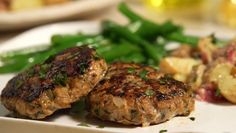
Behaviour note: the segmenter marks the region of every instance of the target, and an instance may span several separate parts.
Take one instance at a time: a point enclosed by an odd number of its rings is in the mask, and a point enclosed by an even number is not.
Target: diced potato
[[[173,77],[174,79],[180,81],[185,82],[187,78],[187,76],[183,74],[175,74]]]
[[[206,66],[202,64],[194,66],[191,73],[188,77],[187,79],[187,83],[191,86],[193,90],[195,90],[199,89],[200,85],[201,86],[203,78],[204,73],[206,69]]]
[[[166,73],[173,74],[179,74],[186,75],[190,74],[191,71],[193,66],[197,65],[201,63],[201,61],[190,58],[184,58],[172,57],[168,57],[163,59],[162,59],[160,63],[160,70]]]
[[[236,104],[236,79],[231,76],[228,76],[223,79],[219,81],[219,88],[222,94],[225,98],[231,102]]]
[[[204,38],[200,40],[198,44],[198,48],[201,54],[203,62],[206,63],[208,63],[212,61],[212,59],[213,61],[212,56],[215,50],[217,50],[216,46],[213,44],[212,43],[212,38]]]
[[[236,103],[236,78],[235,78],[231,75],[231,71],[234,66],[232,64],[226,63],[220,63],[222,64],[218,64],[212,71],[210,75],[210,80],[215,82],[217,83],[221,93],[226,99],[233,103]]]
[[[38,8],[43,6],[44,5],[42,0],[12,0],[12,4],[11,2],[10,8],[12,11],[16,11],[25,10]]]
[[[212,70],[210,74],[210,81],[217,82],[223,78],[229,76],[230,76],[231,69],[233,68],[233,65],[232,65],[228,63],[220,63],[216,65]]]

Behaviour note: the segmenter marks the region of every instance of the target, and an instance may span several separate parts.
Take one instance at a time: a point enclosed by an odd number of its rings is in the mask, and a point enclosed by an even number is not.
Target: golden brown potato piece
[[[189,58],[185,58],[171,57],[167,57],[163,59],[162,59],[160,63],[160,69],[162,72],[174,75],[174,78],[177,80],[182,81],[184,82],[189,74],[191,73],[193,66],[197,65],[201,63],[201,61],[195,59]]]
[[[236,103],[236,78],[232,75],[231,74],[231,70],[234,68],[232,64],[228,63],[223,63],[216,65],[216,66],[212,71],[210,75],[210,80],[217,83],[218,85],[218,87],[222,95],[228,100],[233,103]]]

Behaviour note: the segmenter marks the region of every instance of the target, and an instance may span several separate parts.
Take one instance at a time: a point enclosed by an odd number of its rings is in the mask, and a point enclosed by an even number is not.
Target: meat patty
[[[39,64],[34,66],[28,70],[19,74],[13,78],[8,82],[6,86],[3,90],[1,96],[1,100],[3,104],[7,109],[23,116],[26,116],[33,119],[41,119],[52,114],[57,110],[65,108],[70,108],[72,103],[78,100],[83,96],[86,96],[103,77],[107,69],[107,65],[105,61],[99,57],[93,49],[92,49],[85,46],[81,47],[76,47],[67,49],[53,56],[49,57],[43,64]]]
[[[115,63],[110,66],[106,75],[89,95],[87,101],[89,105],[88,109],[91,115],[104,120],[112,121],[120,123],[127,125],[138,125],[147,126],[151,124],[155,124],[163,122],[168,120],[177,115],[188,115],[194,108],[194,100],[190,91],[187,85],[159,72],[155,69],[150,67],[146,67],[135,64],[129,64]]]

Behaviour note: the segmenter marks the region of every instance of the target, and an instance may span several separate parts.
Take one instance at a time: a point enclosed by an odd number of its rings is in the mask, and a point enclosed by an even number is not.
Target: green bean
[[[117,59],[118,61],[132,63],[132,62],[135,63],[143,63],[141,64],[145,63],[146,59],[143,54],[139,52],[135,52],[134,54],[134,52],[130,54],[125,56],[122,56]]]
[[[121,38],[128,40],[134,44],[141,46],[144,50],[145,54],[156,61],[158,64],[160,60],[161,60],[164,55],[165,57],[165,52],[166,52],[162,46],[158,47],[155,46],[151,44],[145,40],[144,40],[140,37],[138,35],[134,34],[128,30],[128,29],[113,22],[109,21],[105,21],[102,26],[105,33],[109,32],[115,34]]]
[[[93,46],[93,47],[97,47],[95,42],[102,41],[103,37],[102,39],[101,35],[54,35],[52,38],[52,44],[51,46],[47,45],[32,47],[9,52],[4,53],[0,55],[0,60],[4,62],[12,59],[16,59],[17,60],[22,57],[30,57],[35,54],[39,53],[40,55],[40,52],[45,50],[48,49],[52,49],[57,48],[55,49],[61,50],[78,45],[77,43],[80,42],[81,44],[79,45],[82,45],[86,43]]]
[[[187,44],[193,47],[196,47],[198,43],[199,39],[198,37],[188,35],[184,35],[181,33],[171,33],[173,34],[169,34],[167,37],[167,39],[174,41],[177,41],[178,42]]]
[[[101,35],[90,35],[78,34],[76,35],[56,35],[52,36],[51,40],[52,44],[52,47],[55,47],[59,45],[64,45],[66,46],[68,44],[80,45],[76,43],[81,42],[85,42],[89,44],[100,41],[104,39]]]
[[[106,61],[111,62],[116,59],[122,56],[126,56],[127,55],[134,52],[141,52],[141,49],[138,47],[137,46],[126,43],[122,43],[124,44],[112,44],[105,47],[101,47],[96,50],[98,53],[99,54],[104,58],[105,58]]]
[[[9,56],[0,57],[0,61],[5,64],[10,64],[18,61],[18,62],[22,60],[27,60],[32,57],[33,57],[37,54],[42,54],[40,53],[47,51],[45,50],[41,51],[39,51],[27,53],[16,54],[12,53],[14,54]]]
[[[177,32],[182,31],[182,27],[175,25],[170,21],[168,21],[164,23],[161,25],[158,24],[143,18],[131,10],[125,3],[121,3],[118,8],[120,9],[118,10],[130,20],[131,24],[129,24],[129,28],[133,30],[130,31],[132,31],[140,36],[149,40],[152,39],[152,40],[156,38],[158,35],[162,35],[164,36],[169,33],[179,31]]]
[[[5,66],[0,66],[0,73],[2,74],[11,73],[18,72],[24,68],[27,63],[28,65],[28,62],[24,62],[26,61],[24,60],[22,61],[20,62],[22,63],[9,64],[3,65]]]
[[[24,48],[23,49],[15,50],[7,52],[1,53],[0,55],[0,59],[6,59],[11,57],[12,58],[16,57],[20,55],[23,55],[36,52],[38,51],[42,51],[48,49],[49,45],[39,45],[41,46],[36,46]]]
[[[129,8],[125,3],[121,3],[119,6],[119,8],[120,12],[124,14],[125,16],[129,18],[130,22],[132,22],[130,26],[135,25],[136,27],[135,31],[134,28],[133,29],[137,34],[144,38],[149,39],[147,40],[153,39],[160,35],[172,41],[180,42],[181,43],[185,43],[190,45],[194,47],[196,47],[197,43],[198,43],[199,39],[198,37],[186,35],[182,33],[183,28],[174,24],[170,21],[168,21],[160,25],[146,19],[145,19],[137,14],[131,10]]]
[[[35,51],[27,53],[23,52],[23,50],[19,50],[15,53],[13,52],[5,54],[0,59],[3,65],[1,66],[0,67],[0,73],[6,73],[19,71],[30,67],[35,64],[40,63],[41,63],[51,55],[55,54],[67,48],[73,47],[79,45],[83,45],[87,44],[92,47],[100,47],[100,45],[105,45],[104,41],[105,39],[100,35],[69,35],[61,36],[63,35],[58,35],[53,37],[52,41],[53,41],[52,45],[49,46],[48,49],[41,51]],[[6,69],[9,68],[8,70]]]

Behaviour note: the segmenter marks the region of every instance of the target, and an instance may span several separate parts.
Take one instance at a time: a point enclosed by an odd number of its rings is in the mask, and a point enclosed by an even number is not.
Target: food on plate
[[[186,72],[185,77],[186,80],[181,80],[192,86],[192,88],[195,92],[197,98],[204,101],[213,102],[218,102],[227,100],[233,103],[236,102],[235,76],[236,54],[236,44],[234,39],[226,46],[220,47],[216,45],[213,37],[208,37],[200,40],[197,47],[189,47],[187,51],[195,51],[193,52],[188,52],[183,55],[179,48],[173,51],[174,54],[171,54],[171,57],[167,57],[162,59],[160,67],[161,70],[169,71],[169,73],[173,75],[174,78],[178,80],[179,77],[176,77],[176,75],[181,75],[183,70]],[[175,61],[169,62],[170,58],[177,58],[180,60],[184,60],[186,61],[181,61],[181,67],[179,67],[178,63],[172,63]],[[200,63],[193,64],[193,60]],[[190,57],[191,61],[185,59]],[[175,64],[171,68],[171,63]],[[177,70],[173,69],[176,68]]]
[[[92,115],[104,120],[108,120],[129,125],[139,125],[148,126],[151,124],[157,124],[168,120],[177,115],[188,115],[194,108],[194,101],[191,89],[189,89],[187,85],[164,74],[149,66],[144,66],[132,63],[114,63],[110,65],[108,72],[106,62],[97,55],[94,49],[84,46],[79,47],[73,47],[60,52],[55,55],[51,56],[41,64],[37,64],[12,78],[3,90],[1,96],[1,102],[6,108],[15,113],[32,119],[42,119],[54,113],[55,111],[66,108],[70,108],[72,103],[79,101],[83,97],[87,97],[88,93],[91,92],[87,98],[88,108]]]
[[[86,96],[103,77],[107,69],[107,65],[105,61],[98,56],[94,50],[85,46],[70,48],[56,54],[56,55],[49,57],[43,64],[38,64],[27,70],[17,75],[8,82],[6,86],[3,90],[1,94],[1,101],[4,106],[9,110],[18,114],[24,116],[34,119],[42,119],[52,114],[57,110],[71,107],[71,104],[79,100],[81,97]]]
[[[182,81],[186,81],[187,77],[191,72],[192,71],[192,67],[201,63],[201,61],[200,60],[196,60],[191,58],[187,58],[171,57],[165,57],[167,58],[163,58],[160,63],[160,70],[168,74],[173,74],[176,80]]]
[[[12,12],[17,11],[28,10],[35,9],[49,5],[52,5],[68,2],[73,0],[0,0],[0,12],[3,11],[14,11]]]
[[[128,18],[129,23],[125,25],[121,25],[111,21],[106,21],[102,23],[100,33],[89,35],[81,33],[70,35],[53,35],[49,46],[45,46],[39,49],[38,47],[14,51],[0,54],[0,73],[9,73],[22,71],[34,65],[42,62],[49,56],[67,48],[86,45],[95,49],[99,55],[100,55],[109,63],[119,61],[129,63],[136,63],[159,67],[164,72],[169,74],[178,80],[185,82],[190,85],[196,94],[196,98],[204,101],[213,102],[220,102],[225,101],[224,97],[231,102],[233,102],[222,92],[218,81],[209,81],[209,75],[218,63],[229,63],[234,65],[231,73],[234,73],[236,64],[235,39],[231,42],[221,39],[219,39],[212,35],[202,38],[195,36],[185,34],[183,27],[175,24],[170,21],[165,22],[161,24],[155,23],[140,16],[131,10],[129,8],[125,3],[121,3],[118,7],[121,13]],[[180,44],[179,48],[170,50],[165,48],[170,42],[175,42]],[[236,92],[232,89],[227,89],[229,94],[233,94]]]
[[[181,26],[174,24],[170,21],[165,22],[162,24],[155,23],[144,18],[140,16],[131,10],[129,8],[125,3],[121,3],[118,7],[121,13],[125,15],[129,20],[129,24],[125,25],[121,25],[111,21],[106,21],[102,23],[101,27],[102,31],[96,34],[89,35],[81,33],[77,34],[57,35],[52,36],[51,40],[50,45],[40,49],[38,47],[21,50],[10,52],[0,54],[0,59],[1,63],[0,68],[0,73],[18,72],[35,64],[42,62],[45,58],[53,53],[57,52],[66,48],[71,47],[85,45],[95,48],[97,52],[109,62],[119,61],[126,62],[132,62],[154,66],[158,66],[162,58],[166,56],[171,52],[165,49],[165,45],[170,41],[173,41],[187,44],[191,46],[196,46],[199,39],[198,37],[188,35],[184,34],[183,29]],[[157,40],[164,40],[164,44],[163,42]]]
[[[2,102],[8,109],[34,119],[41,119],[51,114],[58,109],[69,108],[72,103],[80,99],[81,96],[86,96],[92,89],[99,82],[94,91],[88,97],[90,107],[100,107],[104,114],[96,114],[96,108],[90,108],[90,113],[101,119],[114,121],[125,124],[144,125],[159,123],[167,120],[176,115],[187,115],[193,108],[192,92],[193,90],[197,99],[210,102],[219,102],[228,100],[230,102],[235,103],[236,47],[236,40],[231,41],[231,42],[216,38],[212,35],[204,38],[185,34],[184,29],[180,26],[168,21],[161,24],[155,23],[140,16],[134,12],[125,4],[121,3],[119,7],[120,12],[128,18],[129,23],[125,25],[121,25],[111,21],[104,21],[101,26],[101,32],[94,34],[87,34],[81,33],[69,35],[56,35],[52,36],[50,44],[43,46],[2,53],[0,55],[0,74],[24,71],[9,81],[1,96]],[[69,61],[76,59],[78,57],[82,59],[88,55],[91,59],[91,67],[94,65],[98,68],[92,70],[87,68],[82,77],[79,71],[74,71],[79,73],[79,77],[63,74],[64,70],[60,68],[59,75],[52,73],[60,65],[47,65],[48,63],[53,64],[53,62],[65,62],[65,65],[76,65]],[[135,112],[129,112],[119,104],[127,100],[127,104],[132,102],[133,98],[137,98],[136,93],[142,100],[139,102],[146,102],[145,106],[140,106],[151,110],[141,110],[136,108]],[[76,82],[80,86],[87,86],[82,95],[73,93],[68,94],[68,87],[73,87],[71,84]],[[165,48],[170,42],[175,42],[180,44],[179,48],[170,50]],[[72,51],[76,49],[83,51],[87,49],[92,54],[84,54],[80,56],[81,52],[77,55],[76,52],[70,53]],[[114,111],[121,109],[125,109],[114,115],[108,115],[107,109]],[[63,52],[70,54],[57,58],[64,49],[72,48]],[[96,80],[90,80],[93,71],[98,75]],[[156,67],[169,75],[167,76],[151,68]],[[111,88],[109,92],[107,87],[112,85],[113,81],[116,88]],[[111,103],[105,103],[107,97],[112,98]],[[66,72],[73,73],[73,69],[67,67]],[[164,115],[160,113],[169,105],[171,109],[166,109]],[[107,67],[106,62],[111,65],[107,74],[106,71]],[[99,56],[103,57],[105,61],[99,58],[93,49],[95,49]],[[143,88],[137,91],[135,90],[140,87],[147,86],[151,88]],[[128,109],[135,108],[132,104],[126,107]],[[50,60],[45,60],[50,56],[57,54]],[[151,67],[144,67],[136,64],[143,64]],[[125,89],[131,92],[119,93]],[[111,64],[115,62],[124,62],[122,64]],[[43,79],[44,75],[48,76],[49,80]],[[114,94],[122,94],[118,99]],[[27,73],[31,74],[33,69],[33,75],[27,77]],[[117,77],[122,77],[115,81],[111,80]],[[134,67],[134,70],[126,68],[131,66]],[[72,59],[64,59],[75,55]],[[92,99],[98,95],[103,95],[95,99]],[[54,85],[53,83],[54,79],[58,79]],[[169,93],[168,90],[176,92],[177,93]],[[103,102],[109,106],[103,107]],[[126,87],[135,84],[135,85],[127,89]],[[171,76],[180,81],[175,80],[169,77]],[[189,106],[182,107],[183,103]],[[74,90],[79,90],[77,85]],[[156,96],[163,98],[158,100]],[[102,85],[105,81],[107,86]],[[45,72],[49,66],[50,70]],[[134,114],[138,117],[132,118]],[[105,72],[106,75],[102,81]],[[192,87],[186,87],[187,84]],[[45,98],[48,103],[45,104]],[[156,111],[157,115],[152,113]],[[161,120],[159,114],[163,117]],[[82,64],[81,68],[85,68]],[[100,93],[104,91],[104,95]],[[158,110],[159,106],[162,110]],[[165,83],[160,83],[164,80]],[[175,102],[171,104],[168,102]],[[121,118],[123,115],[125,119]],[[185,84],[179,81],[185,82]]]
[[[231,64],[226,62],[227,63],[221,63],[216,65],[213,69],[211,73],[210,78],[209,80],[213,82],[217,83],[218,86],[217,86],[222,95],[228,100],[232,102],[232,103],[236,103],[236,81],[235,72],[233,72],[235,68],[236,67]]]
[[[177,115],[188,115],[194,108],[194,100],[191,91],[187,85],[179,81],[177,81],[167,75],[164,74],[151,67],[143,66],[136,64],[130,63],[114,63],[109,66],[108,71],[105,77],[99,83],[90,93],[88,97],[89,111],[92,115],[101,119],[121,123],[127,125],[140,125],[147,126],[151,124],[155,124],[163,122],[168,120]]]

